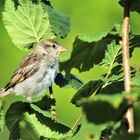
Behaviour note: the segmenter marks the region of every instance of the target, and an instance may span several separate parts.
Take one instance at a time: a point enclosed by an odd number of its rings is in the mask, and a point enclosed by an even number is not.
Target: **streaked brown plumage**
[[[51,40],[47,40],[38,44],[34,51],[30,52],[21,62],[19,67],[17,68],[12,77],[10,82],[1,90],[0,96],[4,96],[12,92],[16,94],[14,95],[19,95],[24,96],[31,101],[32,97],[37,96],[43,92],[44,92],[46,88],[50,86],[54,80],[54,79],[56,75],[58,63],[58,59],[60,54],[60,52],[66,51],[66,49],[56,43],[55,41]]]

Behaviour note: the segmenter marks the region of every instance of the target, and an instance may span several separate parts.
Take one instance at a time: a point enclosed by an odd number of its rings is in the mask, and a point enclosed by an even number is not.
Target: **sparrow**
[[[11,93],[15,93],[13,94],[23,96],[27,98],[27,100],[32,100],[32,98],[38,96],[43,93],[45,92],[46,88],[50,87],[54,81],[55,78],[57,74],[57,70],[58,66],[59,58],[60,53],[66,51],[67,49],[62,46],[61,46],[56,42],[53,40],[45,40],[47,41],[43,41],[37,44],[36,48],[27,55],[21,62],[19,66],[15,71],[10,81],[0,92],[0,96],[4,96],[9,94]]]

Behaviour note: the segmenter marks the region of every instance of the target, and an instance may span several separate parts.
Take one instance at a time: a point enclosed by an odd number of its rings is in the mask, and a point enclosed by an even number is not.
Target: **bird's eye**
[[[54,44],[51,46],[54,48],[56,48],[56,45]]]

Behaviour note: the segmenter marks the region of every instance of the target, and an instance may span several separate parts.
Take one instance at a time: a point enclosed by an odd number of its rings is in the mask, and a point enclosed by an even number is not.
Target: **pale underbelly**
[[[46,69],[41,69],[35,74],[30,78],[29,78],[24,81],[20,83],[15,86],[14,91],[15,95],[19,95],[27,97],[28,99],[32,99],[32,98],[41,94],[45,92],[46,88],[48,88],[53,83],[57,72],[56,73],[56,69],[50,69],[52,68],[48,69],[48,67],[46,72]]]

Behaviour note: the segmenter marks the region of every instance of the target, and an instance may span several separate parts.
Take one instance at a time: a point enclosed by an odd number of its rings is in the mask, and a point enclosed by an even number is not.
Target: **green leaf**
[[[11,130],[10,129],[10,133],[9,140],[12,140],[10,139],[15,140],[20,139],[21,136],[20,135],[19,123],[19,119],[13,126]]]
[[[81,87],[76,93],[73,97],[71,101],[72,103],[77,105],[77,101],[81,99],[82,98],[91,96],[94,92],[98,90],[103,84],[103,81],[99,80],[95,80],[97,81],[90,81]]]
[[[134,107],[134,119],[135,129],[135,133],[139,133],[140,135],[140,124],[139,126],[140,122],[140,118],[139,120],[140,116],[140,112],[139,107],[140,109],[140,103],[137,103]]]
[[[110,70],[111,68],[111,71],[107,73],[109,74],[107,80],[109,83],[116,81],[116,82],[121,81],[123,81],[123,65],[121,64],[119,64],[117,65],[112,68],[111,66]],[[106,76],[105,75],[105,77],[106,77]]]
[[[132,79],[132,85],[136,87],[140,87],[140,69],[138,67],[138,70],[137,70],[135,75]]]
[[[5,121],[4,116],[3,103],[0,98],[0,132],[3,131],[4,123]]]
[[[46,95],[42,97],[41,100],[37,100],[36,102],[32,102],[30,105],[34,104],[35,105],[40,108],[40,109],[45,111],[51,109],[52,104],[54,107],[55,105],[55,99],[52,99],[48,96]]]
[[[39,140],[41,135],[42,135],[43,128],[44,127],[40,126],[40,122],[39,124],[34,114],[32,115],[27,114],[29,113],[24,113],[23,117],[22,118],[19,122],[20,135],[20,139],[27,140],[27,139],[34,140]]]
[[[51,24],[53,31],[56,35],[60,35],[62,37],[60,38],[65,38],[68,34],[70,30],[70,21],[69,17],[57,12],[52,8],[49,6],[45,6],[45,8],[49,15],[50,24]]]
[[[111,94],[120,93],[124,91],[124,80],[123,75],[124,75],[123,71],[123,67],[122,64],[118,64],[120,65],[117,65],[112,68],[112,67],[110,64],[111,68],[110,66],[109,69],[106,75],[105,73],[102,78],[101,76],[101,78],[104,82],[105,84],[103,85],[101,91],[100,89],[100,93],[109,94]],[[131,68],[131,77],[134,77],[136,72],[136,71],[132,66]]]
[[[40,106],[39,108],[38,106],[34,104],[30,104],[31,108],[35,111],[42,114],[46,117],[52,118],[51,117],[51,113],[48,111],[47,110],[45,111],[41,109],[40,110]]]
[[[41,138],[39,137],[50,138],[62,139],[68,137],[69,137],[73,134],[72,133],[69,127],[68,127],[60,121],[58,119],[55,121],[51,119],[51,113],[47,111],[48,107],[45,107],[45,103],[40,103],[46,98],[44,98],[40,101],[28,103],[24,102],[16,102],[12,104],[11,105],[6,114],[5,121],[6,119],[6,124],[10,132],[10,139],[28,139],[26,138],[33,139],[34,136],[37,139]],[[26,132],[26,136],[25,134]]]
[[[35,117],[37,116],[34,114],[29,115],[28,113],[25,113],[23,116],[22,120],[19,123],[20,131],[21,135],[21,139],[25,139],[25,140],[30,138],[31,139],[35,139],[37,140],[42,136],[46,138],[55,139],[62,139],[69,136],[71,133],[69,132],[69,128],[66,132],[66,128],[64,128],[64,125],[62,129],[62,125],[59,125],[59,128],[57,133],[56,130],[54,130],[50,129],[49,124],[53,125],[52,126],[56,123],[51,123],[48,119],[44,118],[46,121],[48,125],[47,125],[43,123],[38,120],[39,117]],[[64,134],[59,132],[63,132],[61,130],[65,131],[66,134]],[[50,120],[53,122],[51,119]],[[69,133],[67,133],[68,131]]]
[[[54,138],[56,137],[57,138],[60,134],[60,137],[63,136],[65,137],[65,134],[66,136],[70,134],[71,136],[72,134],[69,127],[63,123],[57,120],[58,121],[55,121],[48,117],[45,117],[43,114],[36,112],[35,113],[38,120],[42,125],[46,126],[47,131],[51,133],[53,139]]]
[[[27,112],[29,107],[30,107],[28,103],[18,102],[16,102],[12,104],[11,105],[7,111],[6,114],[5,118],[6,124],[9,130],[11,131],[12,129],[13,126],[14,128],[15,123],[21,119],[23,114],[23,113]]]
[[[120,33],[121,26],[120,24],[116,24],[109,32],[97,34],[89,34],[81,35],[77,36],[75,40],[73,46],[73,50],[70,59],[65,62],[60,63],[60,71],[65,70],[67,75],[69,74],[72,68],[77,68],[80,72],[87,71],[92,68],[93,68],[95,64],[99,64],[101,62],[105,55],[105,52],[107,48],[108,44],[110,44],[113,40],[117,42],[121,39],[120,36],[121,36]]]
[[[115,81],[117,80],[111,82],[109,81],[111,83],[106,84],[108,85],[103,86],[101,90],[100,89],[100,94],[103,94],[101,93],[110,95],[113,94],[120,93],[124,91],[124,82],[122,81]]]
[[[75,89],[79,89],[83,84],[82,80],[79,79],[79,78],[72,74],[69,75],[69,77],[65,78],[62,73],[58,73],[55,79],[56,86],[57,85],[59,85],[61,87],[65,87],[69,86]]]
[[[124,94],[117,94],[113,95],[97,95],[93,97],[88,99],[88,98],[83,99],[79,100],[77,104],[82,105],[83,109],[84,113],[85,112],[87,119],[89,122],[93,122],[95,124],[102,124],[108,122],[117,121],[121,119],[122,119],[123,116],[128,107],[126,99],[124,98]],[[94,113],[94,117],[93,115]]]
[[[32,0],[20,0],[18,1],[19,5],[15,10],[14,1],[10,0],[6,0],[3,14],[3,21],[6,28],[14,44],[21,49],[29,49],[30,46],[35,43],[39,42],[40,40],[53,39],[55,36],[52,30],[49,19],[49,15],[48,14],[43,8],[40,1],[37,3],[32,3]]]
[[[140,35],[138,35],[130,34],[130,39],[129,44],[132,48],[139,47],[140,47]]]
[[[113,68],[113,64],[115,63],[116,58],[118,55],[121,49],[120,45],[117,45],[115,41],[112,41],[107,47],[105,54],[105,56],[101,63],[100,64],[101,66],[107,68],[105,67],[109,68],[109,74],[112,68]]]
[[[105,129],[107,125],[108,124],[102,124],[98,125],[91,123],[90,123],[85,119],[84,119],[81,124],[81,127],[78,133],[71,138],[71,140],[99,140],[101,135],[101,131]]]

